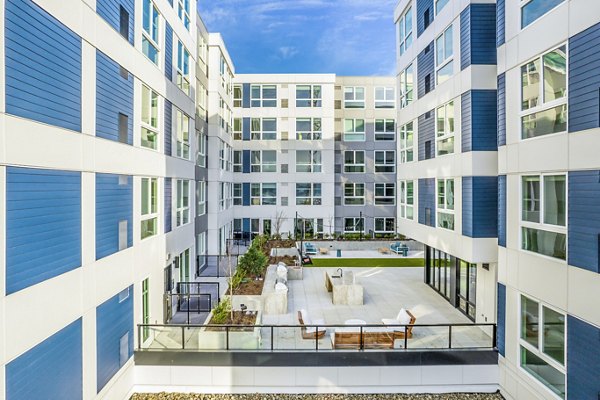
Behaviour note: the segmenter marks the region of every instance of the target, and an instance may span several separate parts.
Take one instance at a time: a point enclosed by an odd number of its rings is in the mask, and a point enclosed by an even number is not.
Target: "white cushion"
[[[411,318],[410,316],[404,308],[402,308],[398,314],[398,315],[396,318],[401,325],[406,325],[410,324]]]
[[[310,325],[311,323],[311,321],[306,310],[305,309],[301,309],[300,311],[302,318],[303,321],[305,325]]]
[[[399,325],[399,321],[396,319],[392,319],[384,318],[381,320],[383,324],[388,325]]]
[[[278,292],[283,292],[288,290],[287,286],[283,283],[279,282],[275,284],[275,291]]]

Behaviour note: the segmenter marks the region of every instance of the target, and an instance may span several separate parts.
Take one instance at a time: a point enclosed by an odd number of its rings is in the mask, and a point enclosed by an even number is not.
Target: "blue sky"
[[[221,32],[238,73],[335,73],[339,75],[395,75],[395,28],[393,22],[393,12],[396,0],[198,0],[198,9],[210,32]]]

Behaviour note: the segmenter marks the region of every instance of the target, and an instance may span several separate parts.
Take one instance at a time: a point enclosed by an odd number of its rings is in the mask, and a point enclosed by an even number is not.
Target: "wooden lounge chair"
[[[317,320],[311,321],[306,311],[302,310],[297,312],[298,321],[301,326],[301,333],[303,339],[313,339],[321,338],[325,335],[326,331],[325,327],[304,326],[307,325],[323,325],[325,324],[324,320]]]
[[[407,328],[401,327],[394,327],[394,339],[404,339],[405,331],[409,339],[412,337],[412,328],[416,321],[416,318],[409,310],[401,309],[398,315],[395,319],[382,319],[383,324],[388,325],[407,325]],[[410,318],[407,321],[407,315]],[[406,313],[406,315],[402,314]]]

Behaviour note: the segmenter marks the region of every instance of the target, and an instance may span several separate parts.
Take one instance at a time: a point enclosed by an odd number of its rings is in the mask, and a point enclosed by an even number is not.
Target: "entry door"
[[[471,264],[463,260],[460,260],[459,267],[457,272],[458,276],[457,295],[457,304],[459,309],[469,317],[474,320],[476,315],[475,314],[476,273],[476,264]]]
[[[271,221],[270,219],[266,219],[264,220],[263,221],[263,234],[270,236],[271,234]]]

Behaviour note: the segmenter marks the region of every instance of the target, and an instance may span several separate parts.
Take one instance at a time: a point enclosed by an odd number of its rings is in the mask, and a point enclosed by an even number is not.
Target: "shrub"
[[[222,324],[227,321],[228,318],[231,311],[231,303],[229,297],[221,300],[217,306],[213,310],[213,315],[210,323],[217,324]]]

